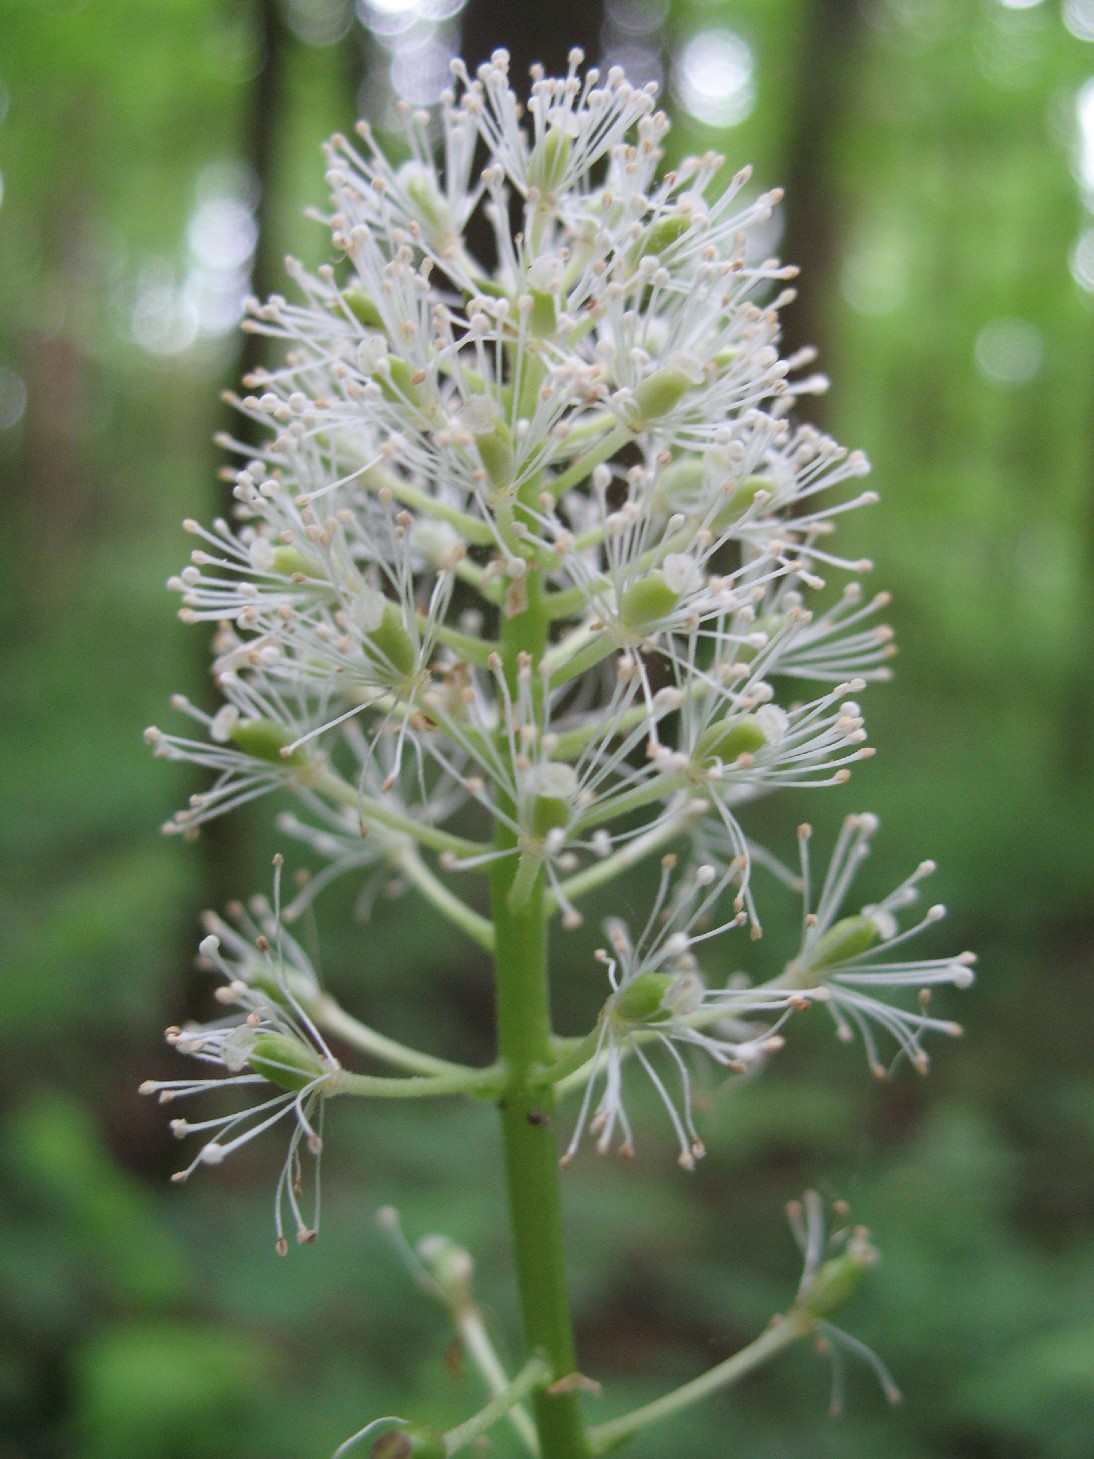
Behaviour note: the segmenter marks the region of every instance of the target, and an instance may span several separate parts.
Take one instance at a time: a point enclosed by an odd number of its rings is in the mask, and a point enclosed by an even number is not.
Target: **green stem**
[[[386,1098],[422,1098],[464,1094],[482,1097],[496,1094],[503,1085],[503,1076],[500,1070],[495,1068],[469,1074],[394,1077],[366,1075],[340,1070],[331,1079],[330,1094]]]
[[[468,1066],[438,1058],[406,1046],[378,1032],[346,1012],[328,993],[311,1000],[298,991],[297,995],[305,1005],[309,1014],[324,1031],[334,1035],[355,1048],[394,1066],[415,1074],[428,1075],[466,1075],[481,1072]]]
[[[690,786],[686,772],[668,771],[647,783],[607,798],[580,819],[577,828],[579,833],[598,825],[618,818],[661,798],[666,798]]]
[[[495,963],[499,1055],[510,1074],[500,1105],[516,1271],[527,1350],[541,1349],[557,1379],[577,1369],[566,1285],[557,1146],[552,1124],[555,1102],[554,1091],[537,1084],[537,1071],[552,1059],[546,932],[547,916],[542,875],[537,875],[526,898],[516,908],[509,903],[519,858],[507,854],[492,864],[491,888],[496,940]],[[535,1394],[534,1411],[542,1459],[588,1459],[589,1449],[575,1392],[549,1393],[541,1389]],[[503,661],[511,690],[515,695],[518,656],[528,652],[538,662],[546,648],[547,626],[538,574],[531,573],[526,611],[502,623]],[[500,851],[515,850],[515,833],[499,820],[495,844]]]
[[[494,927],[489,920],[473,910],[440,881],[421,859],[414,847],[408,845],[406,851],[397,858],[396,865],[438,911],[486,951],[492,952],[494,948]]]
[[[575,460],[570,467],[558,475],[549,485],[550,492],[557,500],[568,490],[584,481],[596,467],[606,461],[633,438],[633,433],[623,426],[617,426],[598,443]]]
[[[446,1433],[444,1439],[446,1452],[450,1457],[485,1433],[527,1396],[550,1381],[552,1375],[550,1366],[542,1355],[537,1354],[530,1358],[504,1391],[491,1400],[484,1408],[464,1423]]]
[[[491,1341],[478,1306],[472,1302],[454,1311],[453,1317],[460,1340],[468,1356],[483,1378],[492,1399],[499,1398],[509,1390],[510,1382]],[[525,1407],[518,1402],[508,1412],[508,1421],[531,1455],[538,1455],[538,1439],[534,1425]]]
[[[620,647],[608,633],[603,633],[598,637],[587,643],[556,669],[551,676],[551,687],[558,687],[585,673],[599,664]]]
[[[787,1346],[807,1335],[815,1325],[812,1318],[795,1311],[778,1319],[758,1338],[746,1347],[690,1382],[621,1418],[593,1427],[589,1435],[593,1455],[600,1455],[616,1447],[647,1425],[658,1422],[734,1383]]]
[[[465,541],[475,545],[488,546],[493,544],[494,538],[488,525],[469,514],[440,502],[426,491],[411,485],[395,473],[378,466],[370,466],[362,471],[360,479],[365,488],[377,491],[388,490],[396,500],[426,516],[446,521],[456,528]]]
[[[419,822],[370,798],[362,796],[356,787],[343,779],[326,765],[321,765],[309,774],[307,785],[318,793],[358,811],[362,824],[367,828],[371,820],[386,830],[402,833],[437,852],[450,852],[457,857],[472,857],[480,855],[485,848],[480,844],[448,832],[424,822]]]

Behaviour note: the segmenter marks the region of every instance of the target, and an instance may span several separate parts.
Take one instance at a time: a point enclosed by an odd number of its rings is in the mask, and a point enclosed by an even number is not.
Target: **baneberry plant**
[[[444,1435],[396,1418],[373,1421],[343,1447],[371,1442],[377,1459],[457,1453],[501,1420],[541,1459],[577,1459],[604,1452],[810,1334],[859,1349],[828,1320],[874,1255],[863,1230],[845,1226],[829,1238],[816,1196],[791,1212],[806,1264],[797,1299],[749,1348],[645,1408],[595,1427],[585,1424],[565,1283],[558,1182],[584,1140],[631,1155],[637,1143],[624,1093],[633,1076],[652,1081],[687,1170],[704,1152],[690,1097],[696,1060],[733,1074],[759,1070],[811,1005],[824,1005],[843,1039],[860,1039],[875,1072],[899,1056],[925,1068],[924,1035],[960,1031],[927,1008],[934,984],[968,985],[971,956],[908,959],[903,946],[943,910],[907,919],[928,863],[876,905],[856,904],[852,884],[877,825],[871,815],[848,816],[823,873],[812,873],[809,827],[800,829],[800,871],[787,870],[763,844],[762,801],[777,790],[841,785],[867,750],[857,694],[888,671],[890,635],[856,581],[870,565],[839,555],[832,538],[841,515],[875,499],[851,486],[868,465],[792,415],[797,395],[824,388],[805,356],[780,358],[779,314],[795,271],[764,257],[759,243],[779,195],[749,195],[747,170],[719,190],[722,159],[712,153],[660,172],[666,116],[617,70],[534,78],[526,105],[511,90],[503,51],[471,77],[460,64],[439,116],[405,111],[407,160],[392,164],[361,125],[359,146],[337,136],[328,147],[329,225],[338,262],[314,274],[292,267],[299,300],[255,302],[248,326],[284,343],[282,363],[249,379],[239,409],[262,427],[260,446],[236,443],[235,522],[186,523],[200,543],[176,580],[185,621],[215,625],[213,674],[225,702],[212,717],[180,699],[197,737],[148,730],[157,754],[209,767],[216,777],[167,828],[184,833],[271,790],[295,796],[298,809],[279,823],[326,864],[290,907],[274,902],[208,924],[200,955],[222,978],[223,1020],[167,1035],[204,1067],[192,1078],[145,1086],[169,1103],[222,1084],[246,1091],[242,1111],[173,1127],[200,1140],[184,1178],[280,1121],[290,1132],[275,1203],[277,1251],[317,1235],[313,1182],[330,1098],[488,1097],[501,1113],[526,1362],[514,1377],[503,1371],[470,1293],[470,1257],[438,1238],[411,1249],[391,1212],[383,1217],[417,1278],[445,1307],[490,1396],[483,1411]],[[498,1060],[476,1069],[406,1047],[358,1021],[330,997],[287,927],[300,904],[341,872],[363,879],[366,897],[395,876],[494,958]],[[604,1005],[585,1037],[556,1037],[549,1014],[548,933],[580,924],[584,898],[659,856],[657,895],[640,926],[610,918],[599,963]],[[800,950],[764,981],[703,979],[702,956],[761,931],[758,882],[771,872],[802,895]],[[351,1073],[327,1039],[397,1072]],[[560,1142],[555,1112],[569,1094],[575,1107]]]

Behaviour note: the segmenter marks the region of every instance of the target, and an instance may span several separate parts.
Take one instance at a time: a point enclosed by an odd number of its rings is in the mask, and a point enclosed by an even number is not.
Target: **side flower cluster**
[[[963,990],[973,982],[973,954],[893,960],[890,953],[945,916],[937,904],[903,927],[897,915],[917,902],[918,884],[935,869],[924,862],[882,901],[847,912],[853,881],[878,827],[877,817],[863,814],[846,818],[833,850],[816,908],[811,907],[810,827],[800,827],[802,924],[801,949],[778,975],[759,984],[737,974],[722,988],[705,987],[694,948],[747,920],[741,911],[722,919],[716,910],[742,874],[732,867],[719,877],[711,865],[702,863],[675,879],[675,857],[664,857],[660,889],[642,933],[634,941],[623,923],[613,918],[606,926],[610,950],[599,951],[612,991],[602,1009],[594,1034],[577,1047],[583,1072],[563,1077],[585,1083],[581,1107],[563,1163],[571,1161],[587,1127],[597,1136],[597,1150],[605,1154],[619,1132],[621,1154],[633,1155],[633,1136],[624,1101],[624,1066],[629,1058],[645,1072],[664,1105],[678,1141],[680,1165],[689,1170],[704,1149],[694,1125],[690,1062],[702,1055],[729,1074],[752,1074],[785,1043],[784,1024],[818,1003],[827,1009],[842,1041],[861,1037],[872,1072],[884,1079],[902,1057],[924,1074],[929,1062],[921,1040],[930,1032],[959,1037],[962,1026],[927,1012],[935,988],[944,985]],[[651,1056],[661,1052],[681,1092],[675,1099]],[[889,1036],[897,1051],[888,1064],[882,1059],[880,1036]],[[906,1007],[901,995],[911,991],[914,1006]]]
[[[224,979],[216,989],[216,1000],[233,1011],[212,1023],[167,1029],[167,1043],[210,1070],[203,1075],[164,1081],[150,1079],[141,1085],[142,1094],[155,1094],[163,1105],[228,1089],[258,1093],[259,1103],[248,1103],[243,1110],[196,1120],[179,1117],[171,1119],[172,1133],[180,1139],[198,1135],[202,1141],[191,1163],[172,1178],[185,1182],[199,1166],[215,1166],[252,1139],[284,1120],[292,1127],[278,1184],[275,1207],[278,1252],[287,1253],[285,1211],[287,1207],[298,1243],[311,1243],[318,1232],[323,1113],[326,1099],[340,1089],[342,1069],[299,997],[317,990],[312,969],[299,948],[282,930],[275,914],[276,942],[260,931],[250,940],[220,919],[200,944],[201,964]],[[304,1211],[305,1156],[311,1165],[312,1196],[309,1213]]]

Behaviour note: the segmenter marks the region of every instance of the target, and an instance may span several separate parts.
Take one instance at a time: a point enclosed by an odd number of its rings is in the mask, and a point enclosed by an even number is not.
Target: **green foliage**
[[[207,1325],[160,1321],[133,1323],[111,1327],[96,1336],[83,1351],[76,1373],[76,1426],[83,1453],[91,1459],[177,1459],[223,1454],[225,1426],[241,1424],[261,1366],[260,1358],[234,1335]]]

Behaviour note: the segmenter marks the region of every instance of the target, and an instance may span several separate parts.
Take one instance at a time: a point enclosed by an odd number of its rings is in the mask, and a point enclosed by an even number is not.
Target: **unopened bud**
[[[397,180],[417,210],[420,221],[430,241],[437,250],[442,252],[452,243],[454,232],[452,216],[446,200],[438,188],[434,172],[418,163],[412,161],[403,164],[397,171]]]
[[[657,491],[668,509],[688,506],[699,498],[703,486],[705,473],[703,463],[693,456],[674,461],[661,472],[657,480]]]
[[[573,768],[563,763],[545,762],[535,768],[533,786],[535,793],[531,803],[531,832],[540,839],[553,830],[564,830],[570,822],[578,789],[578,777]]]
[[[345,302],[358,321],[369,329],[383,329],[383,321],[372,298],[361,287],[353,286],[344,290],[342,296]]]
[[[865,1272],[877,1259],[877,1251],[864,1236],[853,1236],[844,1251],[822,1263],[814,1276],[800,1302],[800,1308],[814,1318],[827,1319],[844,1305],[855,1293]]]
[[[271,560],[272,569],[278,573],[288,576],[298,573],[311,577],[316,577],[321,575],[314,561],[308,558],[295,547],[290,545],[282,545],[273,549]]]
[[[760,493],[774,494],[774,482],[768,477],[753,475],[742,480],[728,497],[726,504],[721,508],[715,517],[713,524],[717,530],[722,530],[743,515],[753,505]]]
[[[636,630],[644,628],[668,616],[676,606],[681,596],[680,592],[672,587],[662,572],[655,571],[631,584],[622,595],[619,606],[620,617],[625,627]]]
[[[408,402],[415,406],[420,405],[419,394],[413,378],[413,373],[408,363],[401,357],[389,354],[384,357],[385,368],[377,368],[373,377],[386,398],[394,404]]]
[[[665,366],[655,371],[640,383],[635,393],[639,417],[645,422],[655,421],[670,413],[679,403],[695,383],[684,371],[670,366]]]
[[[370,643],[383,662],[401,678],[409,678],[414,670],[417,656],[414,642],[405,625],[401,611],[394,602],[386,600],[378,626],[367,635]]]
[[[672,213],[661,216],[648,230],[636,249],[634,261],[648,255],[657,256],[667,249],[687,232],[692,223],[685,213]]]
[[[511,485],[513,480],[515,460],[511,433],[495,400],[489,395],[474,396],[461,411],[461,419],[473,436],[482,465],[495,486],[504,487]]]
[[[470,1300],[470,1281],[473,1269],[472,1257],[467,1250],[443,1235],[431,1235],[425,1237],[418,1243],[417,1254],[426,1270],[433,1279],[443,1290],[448,1300],[458,1306],[467,1304]]]

